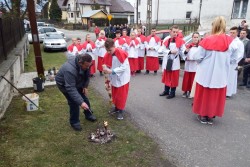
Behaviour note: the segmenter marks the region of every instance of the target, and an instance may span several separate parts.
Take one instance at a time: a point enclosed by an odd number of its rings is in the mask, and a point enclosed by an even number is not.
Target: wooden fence
[[[15,47],[22,38],[24,36],[25,32],[23,20],[19,19],[4,19],[0,18],[0,63],[7,59],[7,56],[10,51]]]

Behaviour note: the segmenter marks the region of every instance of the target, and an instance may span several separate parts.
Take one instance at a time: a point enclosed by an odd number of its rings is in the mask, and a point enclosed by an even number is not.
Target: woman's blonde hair
[[[224,34],[226,31],[226,22],[224,17],[223,16],[219,16],[215,18],[212,24],[212,29],[211,34],[213,35]]]
[[[104,34],[105,36],[105,31],[103,30],[101,30],[99,34],[100,37],[100,34]]]

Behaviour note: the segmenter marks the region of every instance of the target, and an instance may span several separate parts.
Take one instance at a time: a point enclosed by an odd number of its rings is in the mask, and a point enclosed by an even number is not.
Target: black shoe
[[[211,118],[207,117],[207,124],[212,125],[213,125],[213,118]]]
[[[164,96],[169,95],[169,93],[165,91],[160,94],[158,95],[160,96]]]
[[[183,98],[187,98],[187,92],[184,92],[182,96]]]
[[[84,113],[85,115],[85,119],[86,119],[92,122],[96,121],[96,117],[89,111],[86,111],[85,109]]]
[[[204,124],[208,124],[207,119],[206,117],[203,117],[199,115],[197,115],[197,119],[201,122],[200,123]]]
[[[137,70],[136,73],[141,73],[141,70]]]
[[[100,72],[100,76],[103,76],[103,74],[104,73]]]
[[[246,83],[240,83],[239,86],[247,86]]]
[[[124,119],[123,114],[124,111],[123,110],[119,110],[117,114],[117,120],[123,120]]]
[[[76,131],[81,131],[82,129],[81,125],[79,124],[74,124],[76,125],[72,124],[71,123],[71,127]]]
[[[119,110],[115,107],[113,108],[109,111],[110,116],[111,115],[115,115],[114,114],[118,113]]]
[[[175,94],[171,94],[166,97],[167,99],[171,99],[175,97]]]

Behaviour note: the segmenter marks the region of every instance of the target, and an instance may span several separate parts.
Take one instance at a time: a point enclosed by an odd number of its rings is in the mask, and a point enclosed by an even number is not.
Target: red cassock
[[[164,72],[162,74],[162,83],[163,83],[167,86],[173,88],[171,87],[176,87],[178,86],[179,78],[179,70],[175,70],[169,71],[164,69]]]
[[[144,57],[138,57],[138,70],[144,70]]]
[[[148,49],[146,59],[146,70],[151,71],[157,71],[159,68],[159,63],[158,56],[156,56],[150,55],[150,51]],[[156,35],[153,37],[151,35],[146,38],[146,39],[149,44],[150,41],[152,37],[153,39],[154,38],[156,43],[160,42],[162,40],[157,36]],[[153,51],[156,52],[153,54],[158,54],[157,51]]]
[[[205,87],[198,83],[198,78],[197,80],[196,87],[193,105],[193,112],[199,115],[203,116],[207,116],[211,118],[215,116],[222,117],[224,112],[225,103],[226,97],[226,85],[225,87],[217,88],[213,88]],[[232,38],[224,34],[222,35],[214,35],[206,38],[200,42],[200,46],[202,46],[205,50],[210,51],[216,51],[220,53],[227,51],[231,42],[232,42]],[[223,64],[219,67],[224,68],[228,65]],[[211,56],[219,56],[215,54],[213,54],[209,57],[211,58]],[[225,53],[223,54],[227,54],[229,53]],[[230,55],[227,56],[230,57]],[[211,65],[214,66],[214,64]],[[206,68],[208,67],[203,67]]]
[[[157,71],[159,68],[159,61],[158,57],[151,57],[147,56],[146,59],[146,70],[151,71]]]
[[[133,73],[133,71],[137,71],[138,69],[138,58],[128,58],[130,66],[130,69]]]
[[[112,87],[112,95],[113,103],[116,107],[116,108],[120,110],[124,110],[125,108],[126,103],[128,94],[129,87],[129,83],[126,84],[120,87],[116,87],[112,86],[111,89]]]
[[[102,71],[103,71],[103,66],[102,68],[103,62],[102,64],[103,60],[103,57],[98,56],[98,61],[97,70]]]
[[[139,51],[138,54],[138,70],[144,70],[144,60],[145,52],[145,48],[143,49],[138,48],[143,51]],[[143,43],[146,41],[146,37],[143,35],[138,35],[139,39],[140,37],[140,42]],[[141,54],[143,55],[140,55]]]
[[[222,117],[224,112],[225,103],[226,95],[226,87],[222,88],[217,88],[219,89],[213,88],[214,89],[204,87],[197,83],[196,84],[196,88],[194,97],[193,108],[193,112],[199,115],[203,116],[207,116],[211,118],[212,118],[215,116]]]
[[[197,72],[191,72],[185,71],[184,74],[182,86],[182,91],[187,92],[187,91],[191,91],[193,82],[194,81],[195,73]]]

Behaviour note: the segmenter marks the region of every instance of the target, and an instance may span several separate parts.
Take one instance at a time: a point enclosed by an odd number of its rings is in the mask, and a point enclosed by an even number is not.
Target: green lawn
[[[58,90],[56,86],[46,87],[44,92],[39,93],[40,98],[39,103],[41,107],[45,110],[45,114],[40,111],[27,112],[24,106],[24,102],[20,96],[15,96],[12,101],[3,118],[0,122],[0,167],[18,166],[22,167],[26,166],[43,167],[47,166],[86,167],[136,167],[145,167],[172,166],[162,155],[156,143],[142,131],[133,125],[126,115],[127,119],[123,121],[119,121],[112,117],[107,113],[109,109],[108,101],[106,100],[91,87],[89,91],[89,98],[94,112],[97,117],[98,122],[93,123],[85,120],[82,112],[80,118],[83,129],[81,132],[75,132],[70,126],[68,121],[69,115],[67,102],[62,94]],[[98,125],[105,120],[108,121],[111,128],[118,137],[112,142],[104,145],[89,142],[87,138],[90,133],[95,131]],[[43,53],[43,59],[45,68],[54,67],[60,67],[65,60],[64,53]],[[26,62],[25,71],[34,71],[34,59],[31,47],[31,52]],[[30,88],[22,91],[27,93],[34,92]]]
[[[45,71],[53,67],[56,67],[58,69],[60,68],[62,64],[66,61],[66,57],[65,53],[60,51],[56,51],[44,52],[42,46],[43,45],[39,45],[41,46],[41,52],[42,56],[43,64]],[[31,72],[36,71],[35,59],[33,46],[31,43],[30,48],[30,53],[28,57],[25,61],[25,72]]]
[[[60,93],[56,87],[46,87],[44,92],[39,93],[40,99],[40,106],[45,110],[45,114],[40,111],[27,112],[24,108],[24,103],[20,96],[15,96],[4,117],[0,122],[0,166],[58,166],[76,166],[111,167],[124,166],[133,167],[135,166],[144,167],[160,166],[168,162],[161,157],[157,144],[143,132],[132,125],[129,120],[123,121],[118,121],[107,113],[109,107],[108,102],[103,100],[99,94],[96,94],[91,88],[89,97],[92,104],[92,108],[99,121],[94,123],[85,120],[81,112],[81,121],[83,128],[83,132],[76,132],[69,127],[68,118],[68,107],[64,96]],[[101,144],[92,143],[87,140],[89,133],[95,131],[99,123],[103,123],[104,119],[108,121],[111,128],[118,137],[111,143],[101,145]],[[24,90],[25,93],[32,92],[32,90]]]

